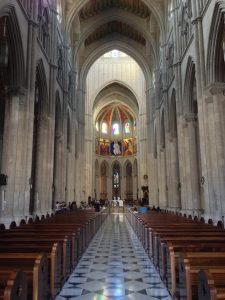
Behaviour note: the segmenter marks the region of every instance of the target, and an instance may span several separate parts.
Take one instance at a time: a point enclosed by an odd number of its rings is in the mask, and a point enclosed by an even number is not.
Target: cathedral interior
[[[208,0],[0,0],[0,223],[8,226],[11,222],[52,213],[58,201],[67,203],[76,201],[77,205],[90,199],[97,199],[105,203],[112,199],[121,199],[130,205],[138,205],[143,200],[150,208],[154,205],[167,210],[218,221],[223,219],[225,211],[225,126],[224,110],[225,92],[225,28],[224,23],[225,1]]]
[[[225,206],[225,0],[0,0],[0,299],[9,300],[206,300],[225,299],[225,228],[224,224]]]

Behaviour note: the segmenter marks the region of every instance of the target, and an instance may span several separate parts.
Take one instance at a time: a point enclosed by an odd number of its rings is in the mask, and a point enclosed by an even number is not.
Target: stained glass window
[[[128,121],[126,124],[125,122],[124,129],[125,134],[126,133],[130,133],[130,124]]]
[[[117,123],[113,124],[112,130],[113,128],[113,134],[115,135],[119,134],[119,125],[120,124]]]
[[[118,172],[114,172],[113,175],[113,184],[114,188],[119,188],[119,173]]]
[[[58,15],[57,13],[57,18],[60,24],[62,21],[62,11],[61,0],[58,0],[57,3],[57,11]]]
[[[106,122],[103,122],[102,125],[102,133],[105,133],[106,135],[107,131],[107,126]]]
[[[96,131],[99,131],[99,125],[97,121],[96,124]]]

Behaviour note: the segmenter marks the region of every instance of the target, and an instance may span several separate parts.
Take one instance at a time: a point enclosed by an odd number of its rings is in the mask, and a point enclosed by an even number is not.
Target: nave
[[[118,300],[139,299],[137,300],[162,299],[167,300],[171,299],[152,263],[149,259],[136,235],[128,222],[124,214],[110,214],[95,236],[75,269],[64,286],[56,300],[72,299],[81,300]]]

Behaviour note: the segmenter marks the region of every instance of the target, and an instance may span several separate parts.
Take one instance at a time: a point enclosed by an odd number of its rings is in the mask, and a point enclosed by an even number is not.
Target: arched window
[[[168,11],[169,21],[172,17],[173,9],[173,4],[172,0],[169,1]]]
[[[57,0],[57,14],[58,12],[57,18],[60,24],[62,21],[62,9],[61,0]]]
[[[114,188],[119,188],[119,175],[118,171],[114,171],[113,176],[113,184]]]
[[[130,123],[128,122],[126,122],[124,126],[124,132],[125,134],[129,134],[130,132]]]
[[[117,162],[113,165],[112,174],[112,194],[113,198],[116,197],[116,199],[119,195],[120,197],[120,167],[118,163]]]
[[[107,124],[108,123],[104,122],[102,124],[102,133],[107,134]]]
[[[119,124],[118,123],[114,123],[112,127],[113,133],[114,135],[118,135],[119,133]]]
[[[41,42],[44,49],[47,55],[49,54],[49,47],[50,39],[49,24],[50,22],[49,17],[49,12],[47,7],[43,7],[42,2],[43,1],[39,1],[38,14],[38,21],[39,25],[38,36],[40,42]]]

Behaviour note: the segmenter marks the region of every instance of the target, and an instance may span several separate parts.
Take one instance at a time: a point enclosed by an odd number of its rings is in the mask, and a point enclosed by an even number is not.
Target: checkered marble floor
[[[123,214],[114,214],[109,216],[97,233],[75,269],[61,291],[56,300],[74,299],[79,300],[141,300],[158,299],[169,300],[171,299],[159,276],[125,217]]]

